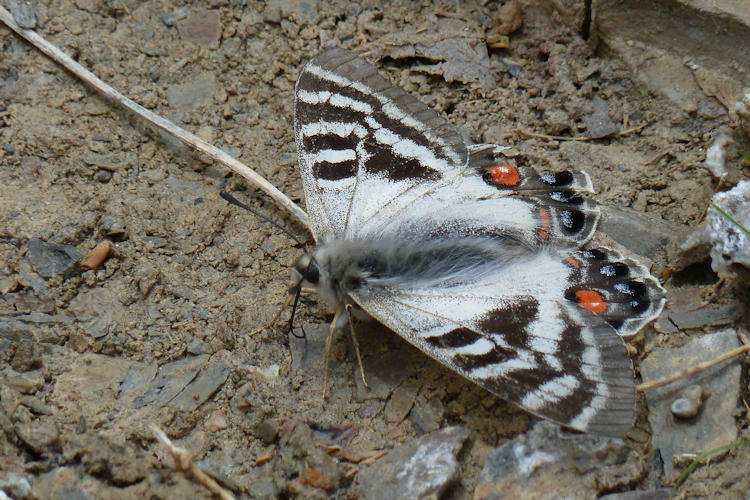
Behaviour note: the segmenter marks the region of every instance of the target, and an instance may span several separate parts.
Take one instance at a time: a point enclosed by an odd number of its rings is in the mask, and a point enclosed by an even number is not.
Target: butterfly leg
[[[360,351],[358,342],[355,333],[354,325],[353,321],[352,310],[353,306],[351,304],[347,304],[345,307],[348,317],[350,331],[356,354],[363,383],[366,389],[370,389],[366,379]]]
[[[287,296],[282,306],[274,316],[268,323],[257,329],[253,331],[248,335],[251,337],[263,331],[272,327],[276,322],[280,316],[283,311],[287,308],[294,298],[295,294],[293,292]]]
[[[324,370],[323,393],[323,399],[325,400],[327,392],[328,374],[330,357],[332,342],[335,333],[339,328],[339,324],[341,316],[344,311],[344,305],[339,305],[336,309],[333,320],[330,325],[329,332],[325,344],[325,363]]]

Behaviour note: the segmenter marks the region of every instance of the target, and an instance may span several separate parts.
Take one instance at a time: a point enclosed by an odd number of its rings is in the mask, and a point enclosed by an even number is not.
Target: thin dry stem
[[[176,469],[182,472],[190,472],[198,483],[206,487],[214,494],[223,500],[234,500],[235,497],[229,492],[223,488],[212,478],[200,469],[192,460],[191,454],[185,449],[175,445],[157,425],[151,424],[150,428],[156,438],[163,446],[167,448],[174,460]]]
[[[702,372],[724,361],[741,354],[750,351],[750,343],[739,347],[733,350],[723,354],[712,360],[704,362],[679,372],[660,379],[642,384],[637,387],[637,391],[641,392],[663,386],[683,378]]]
[[[622,131],[595,137],[580,136],[580,137],[557,136],[537,133],[526,130],[521,128],[517,129],[518,133],[526,137],[533,138],[537,138],[546,140],[569,141],[574,141],[581,142],[598,140],[615,137],[622,137],[639,132],[654,121],[650,120],[638,126],[627,129]]]
[[[140,116],[158,128],[174,136],[188,146],[207,155],[245,178],[252,186],[261,190],[274,200],[279,206],[287,211],[302,223],[305,227],[309,227],[307,214],[284,194],[256,172],[220,149],[204,141],[197,136],[179,127],[173,123],[148,110],[121,94],[71,58],[54,45],[44,39],[34,31],[21,28],[16,24],[11,14],[4,8],[0,6],[0,20],[16,33],[81,80],[88,84],[111,100]]]

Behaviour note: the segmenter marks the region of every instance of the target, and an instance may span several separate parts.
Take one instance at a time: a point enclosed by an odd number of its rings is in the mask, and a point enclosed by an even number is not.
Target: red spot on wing
[[[514,166],[507,164],[501,164],[488,167],[486,170],[490,176],[491,182],[504,186],[516,186],[520,181],[520,176],[517,170]]]
[[[581,264],[580,261],[579,261],[572,257],[568,257],[564,260],[571,266],[577,269],[580,268]]]
[[[549,237],[551,224],[550,223],[550,217],[548,209],[540,209],[539,213],[541,221],[541,227],[539,231],[539,236],[540,240],[545,241]]]
[[[600,293],[594,290],[580,290],[575,293],[578,305],[596,314],[601,314],[606,310],[609,304],[604,299]]]

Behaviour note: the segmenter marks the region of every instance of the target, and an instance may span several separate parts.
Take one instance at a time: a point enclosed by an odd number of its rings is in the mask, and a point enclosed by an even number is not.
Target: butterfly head
[[[315,287],[318,285],[320,278],[320,271],[318,265],[312,255],[308,254],[303,254],[296,262],[292,271],[292,279],[294,280],[296,287],[301,287],[307,283]]]

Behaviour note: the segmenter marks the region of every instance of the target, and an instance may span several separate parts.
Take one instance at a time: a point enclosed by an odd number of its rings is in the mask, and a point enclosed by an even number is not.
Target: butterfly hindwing
[[[376,286],[354,292],[350,295],[365,310],[425,353],[488,390],[532,413],[576,429],[608,435],[622,435],[631,428],[634,417],[634,393],[633,370],[624,342],[614,329],[601,318],[559,295],[559,290],[565,288],[573,273],[567,264],[554,253],[542,252],[532,255],[522,255],[504,262],[478,280],[468,276],[466,282],[417,284],[398,283],[382,288]]]

